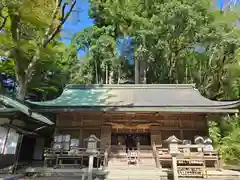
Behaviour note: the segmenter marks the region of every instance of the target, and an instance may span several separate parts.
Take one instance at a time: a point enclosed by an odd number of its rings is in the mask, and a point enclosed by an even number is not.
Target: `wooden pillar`
[[[84,144],[83,139],[84,141],[83,136],[83,128],[80,128],[79,131],[79,140],[80,148],[84,148]]]
[[[111,126],[101,126],[101,133],[100,140],[101,140],[100,144],[100,148],[102,149],[106,149],[111,143]]]
[[[180,139],[183,140],[184,140],[184,131],[183,133],[184,129],[183,131],[182,120],[180,119],[178,119],[179,123],[180,131]]]
[[[83,124],[83,117],[82,116],[78,116],[76,113],[74,116],[74,120],[79,123],[77,124],[80,125],[79,132],[79,144],[80,148],[84,148],[85,147],[84,144],[84,139],[83,135],[84,137]]]
[[[156,145],[161,145],[162,143],[161,135],[160,126],[151,126],[150,130],[151,136],[151,144],[152,146],[154,142]]]
[[[53,137],[57,135],[59,133],[59,129],[58,128],[60,125],[60,116],[58,113],[56,116],[56,125],[54,129]]]

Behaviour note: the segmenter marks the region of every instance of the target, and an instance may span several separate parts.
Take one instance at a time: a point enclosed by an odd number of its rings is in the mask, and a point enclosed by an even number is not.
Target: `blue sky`
[[[239,5],[240,4],[240,0],[218,0],[218,7],[221,8],[225,7],[226,6],[231,4],[232,5],[238,4]]]
[[[76,9],[77,7],[78,12],[74,12],[67,22],[64,25],[62,34],[63,38],[63,41],[67,44],[69,44],[72,36],[77,32],[85,28],[93,25],[93,20],[88,16],[88,12],[89,6],[88,0],[77,0]],[[79,52],[79,55],[82,56],[84,55],[84,52]]]

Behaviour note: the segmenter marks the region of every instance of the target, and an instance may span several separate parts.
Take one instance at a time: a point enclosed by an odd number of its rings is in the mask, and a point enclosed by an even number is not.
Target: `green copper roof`
[[[0,125],[2,127],[6,127],[14,129],[19,133],[21,134],[28,135],[38,136],[38,134],[37,133],[28,131],[20,127],[16,126],[12,124],[6,123]]]
[[[35,112],[31,112],[29,108],[25,105],[21,103],[6,96],[2,95],[0,95],[0,102],[5,105],[10,106],[14,109],[8,108],[4,110],[7,111],[15,111],[17,110],[38,121],[42,123],[48,124],[49,125],[53,125],[54,123],[46,117],[40,114]],[[1,108],[3,112],[4,109],[5,108]]]
[[[40,109],[43,108],[48,109],[52,109],[56,108],[64,110],[74,109],[85,110],[93,110],[91,109],[106,111],[115,110],[120,111],[136,111],[134,110],[142,111],[146,110],[147,111],[171,111],[206,112],[239,112],[236,108],[240,103],[240,101],[213,101],[206,98],[201,95],[198,90],[194,88],[194,85],[190,84],[141,84],[120,84],[116,85],[68,85],[65,89],[60,97],[51,101],[33,102],[29,102],[36,106],[32,108]]]
[[[0,113],[14,113],[19,112],[19,110],[15,108],[0,108]]]

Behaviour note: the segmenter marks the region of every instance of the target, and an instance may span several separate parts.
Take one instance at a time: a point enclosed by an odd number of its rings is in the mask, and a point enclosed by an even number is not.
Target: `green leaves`
[[[38,72],[38,68],[45,69],[44,64],[46,60],[50,63],[50,58],[61,58],[58,56],[52,54],[61,53],[66,48],[62,46],[57,47],[60,43],[55,39],[59,38],[59,33],[63,25],[71,13],[76,3],[76,0],[70,0],[64,5],[66,1],[46,0],[14,0],[10,2],[2,0],[0,3],[0,17],[2,17],[2,22],[0,21],[1,32],[0,33],[0,54],[10,59],[13,59],[15,76],[19,86],[18,89],[17,95],[19,99],[23,100],[27,92],[27,88],[28,84]],[[7,20],[2,27],[4,21],[4,17],[7,17]],[[7,55],[3,53],[8,51]],[[44,79],[46,77],[38,76]],[[66,5],[68,6],[66,10]]]
[[[15,73],[14,68],[14,63],[12,59],[7,62],[1,62],[0,65],[0,72],[4,73],[10,76],[14,77]]]
[[[240,122],[238,117],[230,117],[232,118],[224,119],[225,122],[228,122],[228,125],[225,124],[223,127],[229,126],[227,130],[225,127],[224,132],[225,136],[221,138],[221,139],[219,142],[220,146],[219,147],[219,151],[221,154],[226,163],[231,164],[239,164],[240,160]]]
[[[83,62],[77,67],[80,69],[73,72],[79,78],[72,78],[72,82],[85,82],[87,83],[92,82],[99,83],[99,81],[103,81],[108,82],[108,72],[105,71],[110,71],[114,69],[116,62],[116,53],[115,51],[116,47],[114,35],[114,30],[112,26],[105,26],[101,27],[94,26],[87,28],[80,32],[76,33],[72,40],[72,45],[78,49],[85,51],[87,55]],[[84,68],[88,68],[93,65],[93,68],[90,68],[90,71],[88,71]],[[84,74],[88,74],[87,76]],[[82,78],[79,77],[82,76]]]

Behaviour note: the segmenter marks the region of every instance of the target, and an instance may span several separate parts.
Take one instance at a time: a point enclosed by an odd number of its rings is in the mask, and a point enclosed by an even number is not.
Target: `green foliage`
[[[57,47],[55,53],[48,57],[46,57],[37,65],[34,73],[32,78],[33,78],[28,87],[28,92],[31,93],[37,94],[44,100],[57,98],[62,92],[63,89],[68,82],[69,84],[70,75],[76,63],[78,62],[77,57],[76,49],[73,47],[66,47],[62,44],[60,43],[56,45]]]
[[[219,127],[219,123],[218,125],[217,121],[209,121],[209,125],[208,123],[209,129],[209,134],[213,141],[213,143],[215,147],[215,148],[219,148],[219,144],[221,139],[221,131]]]
[[[222,136],[219,142],[219,144],[218,148],[221,155],[225,162],[229,164],[239,164],[240,162],[240,118],[238,117],[230,117],[232,118],[225,119],[221,122],[225,124],[221,126]]]
[[[217,119],[209,121],[209,131],[210,135],[213,140],[214,146],[219,152],[223,160],[228,164],[239,164],[240,162],[240,117],[230,116],[222,119]]]
[[[227,12],[223,14],[212,9],[211,1],[202,0],[198,1],[182,1],[178,0],[168,1],[150,1],[138,0],[134,1],[90,0],[90,16],[94,18],[96,26],[89,28],[77,33],[72,43],[76,45],[81,49],[89,51],[88,55],[90,60],[95,61],[93,71],[92,81],[96,83],[103,82],[111,82],[106,80],[106,69],[103,68],[106,63],[106,59],[111,59],[110,64],[117,68],[109,68],[109,72],[113,71],[115,79],[113,82],[117,83],[119,79],[126,77],[129,78],[129,72],[133,71],[133,66],[129,66],[124,59],[119,59],[110,47],[110,52],[104,44],[96,43],[105,36],[111,36],[113,41],[124,35],[129,35],[134,39],[135,45],[135,54],[134,59],[139,60],[142,68],[140,75],[143,82],[152,83],[195,83],[204,95],[212,99],[233,99],[238,92],[239,88],[235,88],[240,81],[229,74],[233,70],[228,67],[236,63],[236,53],[239,46],[239,28],[233,26],[237,19],[239,13],[236,11]],[[193,50],[195,46],[205,47],[205,52],[199,54]],[[233,85],[236,91],[228,90],[233,88]],[[112,30],[105,30],[108,26]],[[103,54],[111,54],[106,57]],[[114,41],[111,46],[114,47]]]
[[[56,39],[63,25],[68,18],[74,7],[77,0],[64,1],[50,0],[15,0],[10,2],[2,0],[0,2],[0,24],[1,29],[0,38],[0,55],[9,59],[13,66],[15,76],[18,86],[16,96],[23,101],[27,93],[29,83],[30,83],[34,76],[37,77],[36,73],[42,71],[45,63],[42,61],[50,60],[53,56],[52,54],[58,53],[59,49],[56,44],[58,44]],[[7,70],[4,66],[4,70],[7,71]],[[66,8],[68,5],[68,12]],[[39,67],[41,71],[37,70]]]
[[[28,94],[36,94],[41,100],[48,99],[53,99],[59,96],[67,83],[69,84],[70,74],[75,66],[78,62],[76,49],[73,47],[65,47],[65,45],[61,43],[57,43],[55,47],[52,48],[52,52],[55,52],[44,56],[42,60],[38,63],[32,76],[32,81],[29,82],[28,89]],[[12,60],[0,63],[0,71],[11,76],[15,80],[14,61]]]
[[[70,81],[71,83],[80,84],[91,84],[94,82],[91,80],[95,79],[92,77],[94,76],[93,71],[94,73],[93,67],[95,67],[91,65],[91,62],[89,58],[87,57],[82,60],[81,63],[76,64],[72,71]]]
[[[79,65],[79,70],[75,69],[74,74],[73,72],[72,77],[76,76],[79,78],[72,78],[74,83],[79,82],[104,83],[108,83],[110,78],[110,72],[115,70],[118,68],[117,63],[118,59],[116,56],[115,47],[116,49],[114,34],[114,29],[110,26],[104,26],[100,28],[96,26],[91,27],[87,28],[80,32],[76,33],[72,40],[72,43],[76,48],[87,52],[86,59],[85,57],[84,62]]]

